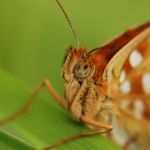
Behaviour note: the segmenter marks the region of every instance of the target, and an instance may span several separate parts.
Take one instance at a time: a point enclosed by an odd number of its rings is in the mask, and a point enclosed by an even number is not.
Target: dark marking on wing
[[[93,50],[88,53],[87,56],[91,58],[91,59],[95,65],[96,68],[95,77],[96,82],[101,76],[106,66],[112,57],[122,48],[129,42],[142,32],[149,27],[150,27],[150,22],[149,22],[142,25],[132,29],[130,29],[119,36],[113,40],[109,42],[105,45],[99,48]]]

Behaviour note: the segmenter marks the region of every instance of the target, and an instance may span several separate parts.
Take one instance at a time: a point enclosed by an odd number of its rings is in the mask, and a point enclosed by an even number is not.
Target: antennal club
[[[78,47],[79,48],[80,48],[80,44],[78,38],[78,37],[71,22],[67,14],[59,0],[56,0],[57,3],[65,16],[67,20],[67,22],[68,22],[73,34]]]

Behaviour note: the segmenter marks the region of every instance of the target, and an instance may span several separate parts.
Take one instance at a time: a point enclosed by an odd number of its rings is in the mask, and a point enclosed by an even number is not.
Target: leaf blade
[[[28,111],[18,118],[4,126],[0,128],[3,133],[7,131],[10,135],[14,135],[19,139],[25,141],[29,145],[36,149],[40,149],[49,144],[57,142],[57,141],[77,133],[85,131],[92,131],[86,127],[81,123],[76,123],[75,121],[71,120],[67,113],[61,108],[56,104],[54,100],[48,101],[44,99],[39,96],[34,102]],[[30,95],[32,93],[33,89],[27,85],[23,83],[14,77],[2,70],[0,70],[0,119],[7,116],[20,108]],[[121,148],[113,144],[101,136],[94,136],[92,137],[87,137],[72,141],[65,144],[57,148],[57,149],[61,150],[65,150],[69,148],[71,150],[79,149],[80,150],[87,148],[90,149],[113,150],[113,149],[117,150],[121,150]]]

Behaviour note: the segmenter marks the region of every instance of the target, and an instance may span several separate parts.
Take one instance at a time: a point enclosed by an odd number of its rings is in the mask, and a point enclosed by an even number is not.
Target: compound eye
[[[77,79],[84,79],[90,76],[93,72],[94,67],[92,63],[86,60],[81,60],[76,66],[74,72],[74,74]]]

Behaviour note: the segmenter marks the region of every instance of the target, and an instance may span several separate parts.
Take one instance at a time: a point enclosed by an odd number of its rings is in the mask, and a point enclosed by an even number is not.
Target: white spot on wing
[[[129,58],[129,62],[132,67],[134,68],[138,66],[140,64],[143,59],[142,55],[136,50],[132,52]]]
[[[134,112],[133,113],[136,119],[141,119],[143,115],[144,111],[144,102],[143,104],[142,100],[139,99],[135,101],[134,106]]]
[[[142,83],[144,92],[146,93],[150,93],[150,73],[145,73],[142,78]]]
[[[129,141],[133,135],[134,134],[130,133],[126,130],[125,131],[125,127],[124,129],[123,126],[119,124],[119,120],[118,122],[117,120],[114,116],[112,119],[112,123],[113,129],[111,133],[112,133],[112,139],[121,146],[124,146],[128,141],[129,143]],[[132,143],[128,146],[128,150],[140,150],[138,146],[134,141],[133,143]]]
[[[121,84],[125,79],[126,74],[124,70],[120,73],[120,77],[119,80]]]
[[[116,119],[117,118],[113,118],[112,121],[113,128],[112,132],[112,136],[113,140],[115,140],[118,144],[123,146],[126,142],[127,144],[127,142],[130,138],[130,136],[118,123]]]
[[[121,92],[125,94],[129,93],[131,89],[131,86],[129,81],[128,80],[126,81],[123,83],[122,82],[120,89],[121,87]]]

